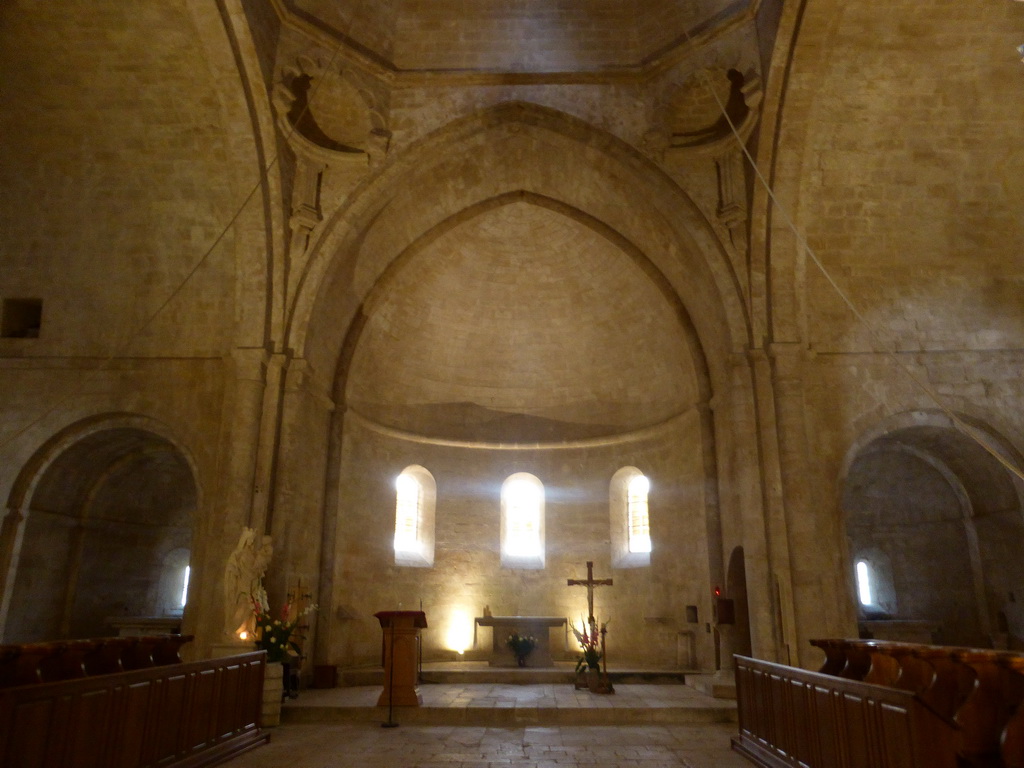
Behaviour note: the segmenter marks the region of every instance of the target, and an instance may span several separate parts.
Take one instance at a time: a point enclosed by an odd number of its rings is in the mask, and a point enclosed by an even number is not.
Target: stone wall
[[[609,652],[618,663],[671,669],[677,665],[677,632],[696,630],[700,666],[713,669],[713,650],[704,623],[710,620],[710,595],[700,439],[692,415],[655,435],[582,446],[503,450],[497,447],[441,445],[380,432],[353,419],[346,420],[337,514],[337,543],[332,557],[335,595],[322,601],[339,606],[331,618],[336,639],[329,650],[332,664],[369,666],[379,659],[379,629],[373,614],[380,610],[424,608],[431,629],[424,636],[424,659],[452,658],[454,650],[471,649],[473,621],[487,605],[495,615],[562,615],[579,624],[587,609],[586,590],[566,586],[566,578],[586,578],[585,561],[593,560],[596,578],[613,577],[616,585],[596,590],[594,611],[600,621],[609,621]],[[499,497],[501,484],[511,473],[530,472],[544,483],[546,502],[546,560],[543,570],[503,569],[499,555]],[[650,509],[653,548],[650,567],[612,570],[610,566],[609,483],[618,468],[631,465],[639,468],[651,478]],[[395,477],[412,463],[429,469],[437,485],[435,560],[432,569],[394,566]],[[685,606],[698,605],[699,624],[687,624]],[[481,630],[478,648],[489,648],[488,630]]]

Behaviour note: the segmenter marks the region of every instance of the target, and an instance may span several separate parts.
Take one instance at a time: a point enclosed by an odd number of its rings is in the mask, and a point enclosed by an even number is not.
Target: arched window
[[[627,518],[628,550],[632,553],[649,553],[651,549],[651,544],[648,507],[648,494],[650,486],[649,480],[643,475],[635,475],[629,481],[627,488]]]
[[[609,491],[612,566],[619,568],[641,567],[649,565],[652,545],[648,503],[650,488],[650,480],[636,467],[624,467],[616,472],[611,481]]]
[[[521,568],[544,568],[544,489],[539,479],[528,473],[516,473],[507,478],[501,489],[501,562],[503,566]]]
[[[436,501],[436,485],[430,472],[417,464],[405,469],[395,481],[396,501],[394,548],[396,565],[427,567],[434,565],[434,513]]]
[[[181,616],[186,604],[190,573],[190,552],[187,548],[179,547],[167,553],[162,560],[161,573],[158,588],[158,604],[157,611],[159,615],[170,616]]]
[[[190,579],[190,566],[186,565],[184,569],[183,580],[180,603],[183,610],[187,603],[188,586]]]
[[[873,596],[870,574],[870,569],[868,563],[864,560],[859,560],[856,565],[856,578],[859,601],[862,606],[868,606],[873,604]]]
[[[889,618],[898,616],[899,605],[896,593],[891,560],[885,552],[876,547],[869,547],[853,553],[856,600],[861,615],[870,618]]]

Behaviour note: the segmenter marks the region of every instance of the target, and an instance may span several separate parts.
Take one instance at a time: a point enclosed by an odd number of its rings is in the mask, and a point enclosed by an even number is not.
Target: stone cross
[[[593,576],[593,561],[586,561],[588,578],[584,580],[574,579],[568,579],[567,586],[586,586],[588,593],[588,624],[593,625],[596,623],[593,604],[594,589],[599,586],[613,586],[613,580],[612,578],[596,580]]]

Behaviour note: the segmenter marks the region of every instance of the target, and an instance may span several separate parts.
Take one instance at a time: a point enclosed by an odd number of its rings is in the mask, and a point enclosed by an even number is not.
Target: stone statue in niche
[[[250,596],[257,590],[265,573],[273,552],[272,539],[267,534],[258,539],[255,529],[247,527],[243,529],[236,547],[227,560],[224,577],[225,634],[236,640],[242,632],[252,633],[253,611]]]

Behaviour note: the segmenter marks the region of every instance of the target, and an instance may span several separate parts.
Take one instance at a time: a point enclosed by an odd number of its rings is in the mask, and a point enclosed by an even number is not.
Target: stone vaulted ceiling
[[[675,315],[655,285],[629,257],[598,234],[559,213],[517,202],[465,222],[429,245],[408,262],[368,320],[352,363],[347,400],[353,409],[379,423],[400,429],[447,438],[539,441],[592,437],[653,425],[684,412],[698,397],[692,355]]]
[[[294,14],[339,37],[345,38],[380,62],[400,70],[478,69],[521,72],[598,70],[642,66],[692,37],[709,32],[746,12],[751,0],[460,0],[446,3],[435,0],[293,0],[288,4]]]

